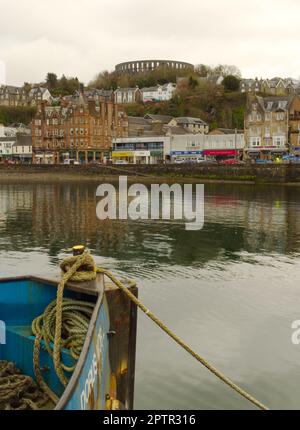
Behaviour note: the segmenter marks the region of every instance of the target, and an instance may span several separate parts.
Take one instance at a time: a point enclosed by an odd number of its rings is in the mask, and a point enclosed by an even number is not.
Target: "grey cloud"
[[[298,21],[300,10],[300,2],[296,0],[252,0],[252,2],[243,2],[239,0],[209,0],[186,0],[182,3],[169,0],[90,0],[0,0],[1,14],[0,39],[0,59],[6,63],[7,81],[12,84],[20,84],[26,81],[42,81],[49,70],[61,74],[74,75],[87,82],[103,69],[112,69],[115,64],[121,61],[151,57],[160,58],[171,58],[198,63],[216,64],[221,63],[236,64],[242,71],[244,76],[273,76],[278,75],[300,77],[300,62],[298,58],[298,49],[300,36]]]

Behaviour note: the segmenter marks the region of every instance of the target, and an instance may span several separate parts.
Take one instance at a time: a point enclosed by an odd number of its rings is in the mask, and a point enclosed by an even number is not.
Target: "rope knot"
[[[67,258],[60,263],[60,267],[62,271],[62,276],[68,273],[72,273],[71,277],[68,277],[68,280],[75,282],[82,282],[91,281],[96,279],[96,266],[93,257],[86,251],[84,254]]]

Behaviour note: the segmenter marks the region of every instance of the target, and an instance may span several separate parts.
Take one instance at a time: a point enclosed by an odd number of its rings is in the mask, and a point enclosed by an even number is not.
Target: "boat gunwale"
[[[66,284],[66,288],[79,292],[98,296],[93,312],[89,325],[89,328],[86,337],[85,342],[75,369],[70,380],[54,410],[63,410],[67,404],[75,390],[85,363],[92,341],[93,335],[101,308],[103,304],[105,294],[105,287],[102,276],[102,288],[97,290],[90,291],[85,288],[78,288],[73,284]],[[1,283],[25,280],[30,280],[50,284],[56,287],[58,282],[53,279],[48,279],[36,276],[26,275],[23,276],[0,278],[0,286],[1,288]]]

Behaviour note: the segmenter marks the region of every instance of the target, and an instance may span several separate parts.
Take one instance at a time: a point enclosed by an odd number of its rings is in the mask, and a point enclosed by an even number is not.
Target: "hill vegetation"
[[[181,76],[178,78],[178,71],[168,68],[162,67],[150,72],[144,72],[132,74],[118,74],[115,72],[102,72],[88,85],[94,88],[115,89],[119,87],[124,88],[137,86],[140,88],[152,86],[169,82],[178,83],[176,92],[172,100],[166,102],[152,103],[137,103],[123,106],[129,116],[143,116],[148,113],[169,115],[174,117],[185,116],[199,117],[210,124],[211,129],[218,128],[231,128],[235,127],[240,128],[244,128],[244,114],[246,103],[246,97],[238,91],[240,83],[241,74],[238,68],[234,66],[222,65],[215,67],[204,65],[195,66],[195,71],[181,71]],[[216,85],[214,77],[224,77],[223,85]]]
[[[59,79],[55,73],[48,73],[46,79],[46,86],[54,97],[71,95],[75,93],[79,88],[80,84],[78,78],[76,77],[70,77],[68,78],[64,75],[60,78]],[[45,86],[45,84],[42,85]]]
[[[211,129],[220,128],[233,128],[244,129],[244,114],[246,106],[246,95],[236,91],[234,92],[226,90],[223,86],[216,86],[213,82],[205,81],[195,83],[189,79],[180,83],[172,100],[166,102],[152,103],[139,103],[128,105],[124,105],[127,114],[133,116],[143,116],[148,113],[170,115],[175,117],[186,116],[201,118],[209,124]]]
[[[36,108],[32,107],[10,107],[0,106],[0,124],[7,126],[14,123],[22,123],[26,125],[29,125],[36,112]]]
[[[189,78],[195,81],[199,78],[215,76],[221,76],[225,77],[230,75],[235,77],[235,79],[239,79],[241,76],[241,72],[236,66],[224,65],[220,65],[216,67],[209,66],[201,64],[195,67],[194,73],[189,70],[180,70],[180,76],[178,76],[179,71],[168,67],[161,67],[152,71],[148,71],[131,74],[124,73],[120,74],[116,72],[103,71],[98,74],[95,79],[90,82],[89,87],[108,90],[112,89],[133,87],[137,86],[141,88],[154,86],[159,84],[162,85],[168,82],[176,83],[178,78]]]
[[[214,67],[201,64],[195,67],[194,72],[181,70],[178,77],[178,70],[162,67],[150,72],[142,72],[131,75],[105,71],[101,72],[87,87],[91,88],[106,89],[113,89],[138,86],[142,88],[170,82],[177,83],[177,90],[172,100],[165,102],[144,104],[142,102],[130,105],[124,105],[127,114],[134,116],[143,116],[147,113],[162,114],[173,116],[186,116],[199,117],[210,124],[211,130],[218,127],[227,128],[243,128],[244,114],[246,103],[246,96],[238,91],[241,74],[238,68],[234,66],[222,65]],[[60,78],[54,73],[48,73],[44,82],[38,85],[46,86],[54,97],[72,95],[79,89],[80,83],[78,79],[73,77],[68,78],[64,75]],[[29,124],[37,109],[31,107],[17,108],[0,107],[0,122],[6,125],[19,122]],[[222,85],[216,85],[214,78],[220,76],[224,78]],[[30,90],[31,84],[25,84]]]

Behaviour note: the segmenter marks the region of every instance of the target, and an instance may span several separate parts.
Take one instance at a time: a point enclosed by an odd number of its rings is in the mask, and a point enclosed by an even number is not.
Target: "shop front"
[[[132,151],[113,151],[112,154],[112,158],[113,164],[134,164],[134,152]]]
[[[151,157],[150,151],[134,151],[134,164],[150,164],[150,155]]]
[[[256,160],[273,161],[277,161],[287,154],[288,152],[287,148],[283,147],[277,147],[271,146],[273,147],[265,147],[247,148],[245,151],[246,155],[249,160]]]
[[[185,162],[187,163],[192,162],[196,162],[201,159],[203,159],[203,151],[172,151],[171,154],[171,162]]]
[[[158,150],[156,151],[150,151],[150,160],[151,164],[159,164],[163,163],[164,157],[164,155],[163,150]]]
[[[54,164],[55,160],[54,153],[49,153],[45,152],[43,153],[35,153],[33,157],[33,160],[34,164]]]
[[[207,161],[221,161],[235,158],[237,159],[241,159],[243,151],[237,150],[229,150],[223,149],[225,150],[205,150],[203,151],[203,155]]]

